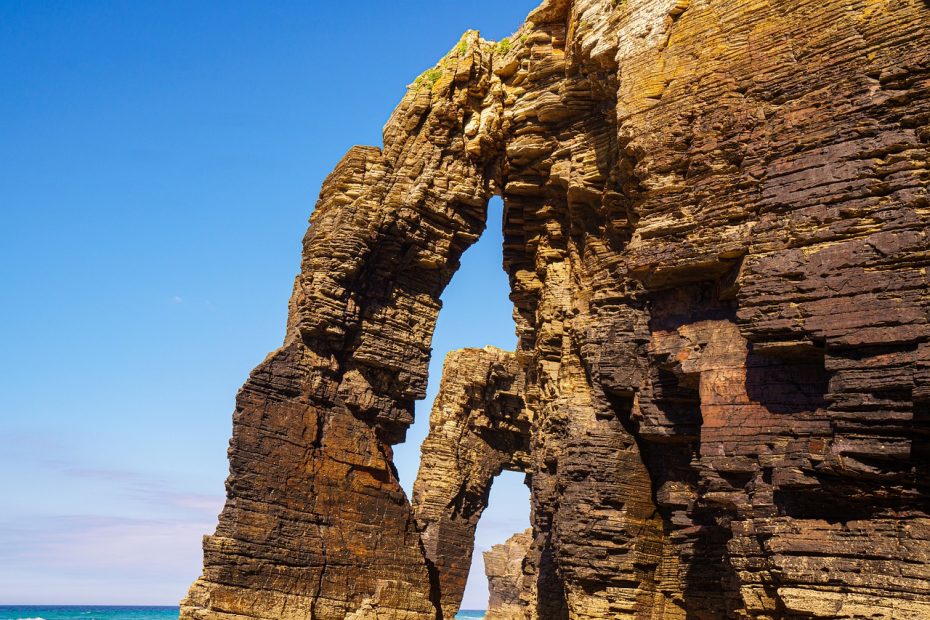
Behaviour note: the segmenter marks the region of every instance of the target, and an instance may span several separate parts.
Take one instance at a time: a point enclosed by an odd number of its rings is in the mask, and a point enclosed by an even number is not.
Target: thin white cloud
[[[0,603],[21,604],[31,603],[112,604],[176,604],[199,569],[201,558],[200,537],[214,528],[213,522],[192,520],[134,519],[95,515],[76,515],[39,519],[24,527],[20,523],[17,528],[0,527],[0,551],[5,558],[0,567]],[[110,600],[100,600],[100,592],[107,592]]]
[[[23,466],[33,479],[72,498],[53,508],[39,500],[34,506],[22,499],[0,512],[0,604],[176,604],[201,568],[201,537],[214,531],[224,496],[190,490],[188,481],[164,474],[102,465],[91,457],[79,454],[66,442],[58,442],[52,433],[40,435],[24,433],[14,448],[0,456],[0,464]],[[77,514],[86,510],[97,514]]]

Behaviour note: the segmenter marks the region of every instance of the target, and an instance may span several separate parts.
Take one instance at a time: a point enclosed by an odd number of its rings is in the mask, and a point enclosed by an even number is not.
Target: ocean
[[[179,611],[177,606],[167,607],[95,606],[0,606],[0,620],[177,620]],[[484,618],[484,611],[474,610],[461,610],[457,616],[457,620],[479,620]]]

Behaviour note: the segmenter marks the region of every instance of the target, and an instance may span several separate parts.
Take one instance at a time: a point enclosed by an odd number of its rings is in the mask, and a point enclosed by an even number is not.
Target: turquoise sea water
[[[103,606],[94,607],[86,606],[0,606],[0,620],[178,620],[179,607],[149,607]],[[457,616],[457,620],[479,620],[484,617],[484,611],[470,610],[462,610]]]
[[[177,620],[179,612],[178,606],[168,607],[139,607],[117,606],[0,606],[0,620]]]

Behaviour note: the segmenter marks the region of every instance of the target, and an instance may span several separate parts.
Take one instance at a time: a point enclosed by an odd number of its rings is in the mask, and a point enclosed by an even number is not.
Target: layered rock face
[[[237,399],[226,502],[216,534],[205,539],[205,572],[181,607],[183,618],[450,618],[460,599],[477,522],[494,475],[504,468],[527,472],[532,494],[532,539],[520,569],[530,586],[525,618],[757,618],[930,618],[930,302],[927,269],[930,259],[930,5],[925,0],[788,2],[701,0],[547,0],[507,42],[490,43],[469,32],[446,58],[416,81],[385,128],[383,149],[353,148],[325,183],[307,234],[285,344],[257,368]],[[412,419],[413,401],[424,394],[430,340],[442,294],[463,252],[484,229],[487,200],[496,192],[504,197],[504,266],[510,276],[519,343],[516,353],[473,349],[449,357],[411,508],[397,481],[390,454]]]
[[[532,528],[511,537],[504,544],[494,545],[490,550],[483,552],[483,557],[490,595],[484,620],[522,620],[528,616],[535,600],[535,590],[534,575],[525,573],[526,559],[532,544]]]
[[[516,355],[492,347],[452,351],[445,359],[441,385],[430,416],[430,431],[423,444],[420,468],[413,490],[413,509],[428,564],[435,572],[444,617],[453,619],[460,605],[469,571],[478,521],[487,504],[493,479],[503,470],[527,471],[529,467],[530,422],[522,398],[525,388],[523,365]]]
[[[480,153],[486,146],[484,133],[465,136],[463,128],[470,122],[481,129],[480,107],[490,96],[490,63],[474,33],[463,39],[467,50],[433,87],[410,92],[384,131],[385,148],[354,148],[326,180],[305,238],[302,265],[291,299],[286,342],[256,369],[237,397],[226,500],[216,533],[204,541],[204,572],[181,605],[183,618],[373,618],[410,619],[436,616],[430,578],[413,516],[391,461],[391,445],[400,441],[412,420],[414,400],[424,397],[431,336],[440,305],[437,299],[458,266],[459,257],[483,230],[491,183],[482,162],[464,154],[463,145]]]

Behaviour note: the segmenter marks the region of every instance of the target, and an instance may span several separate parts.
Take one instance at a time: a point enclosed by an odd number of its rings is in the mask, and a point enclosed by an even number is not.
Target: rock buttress
[[[436,617],[429,575],[411,510],[393,467],[391,445],[401,440],[412,419],[414,399],[424,397],[431,336],[440,306],[439,297],[465,250],[483,230],[490,187],[489,162],[481,156],[492,130],[472,102],[485,100],[491,87],[490,58],[484,43],[472,32],[429,76],[412,87],[384,130],[385,149],[354,147],[325,182],[304,242],[302,265],[291,299],[286,343],[255,369],[237,398],[225,505],[215,534],[204,540],[204,572],[182,604],[181,618],[415,619]]]
[[[532,528],[514,535],[502,544],[495,545],[483,553],[486,575],[489,587],[489,598],[485,620],[525,620],[535,598],[534,575],[525,571],[525,560],[532,543]]]
[[[526,471],[529,463],[529,444],[531,417],[524,407],[524,372],[521,360],[513,353],[490,347],[479,349],[466,349],[450,352],[444,362],[441,385],[430,415],[430,431],[423,443],[420,468],[413,490],[413,508],[427,559],[436,574],[444,617],[453,619],[459,608],[470,569],[477,523],[488,502],[492,481],[503,470]]]
[[[927,454],[928,263],[930,104],[930,6],[925,2],[753,3],[685,0],[606,1],[547,2],[529,18],[500,69],[505,95],[506,158],[501,168],[505,207],[505,259],[519,316],[520,350],[528,356],[526,404],[536,412],[531,449],[533,520],[541,618],[829,618],[930,616]]]

